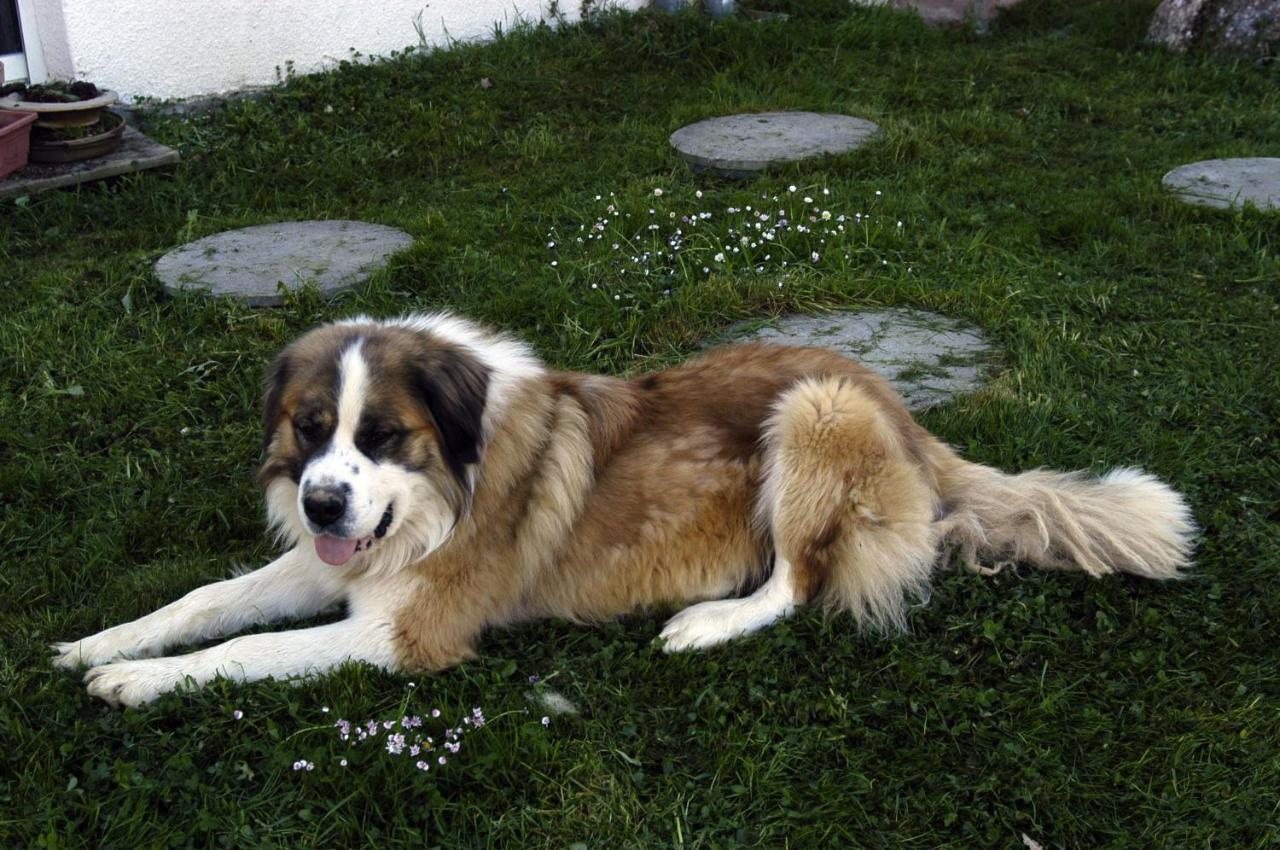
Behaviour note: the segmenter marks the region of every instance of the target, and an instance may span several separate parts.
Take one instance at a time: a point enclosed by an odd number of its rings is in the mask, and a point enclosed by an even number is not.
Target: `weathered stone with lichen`
[[[410,246],[413,240],[408,234],[390,227],[356,221],[300,221],[261,225],[215,234],[177,248],[162,257],[155,266],[156,273],[171,296],[198,290],[216,296],[230,296],[252,306],[279,306],[284,300],[282,289],[291,291],[312,284],[327,298],[361,283],[385,264],[389,256]]]
[[[982,27],[993,18],[1002,9],[1016,5],[1022,0],[854,0],[861,5],[887,5],[900,9],[916,12],[927,24],[949,26],[962,25],[967,23]]]
[[[1255,157],[1207,160],[1185,165],[1168,172],[1161,182],[1187,203],[1225,209],[1252,205],[1263,211],[1280,211],[1280,157]]]
[[[807,112],[773,112],[732,115],[708,119],[680,128],[670,136],[670,145],[697,171],[706,171],[728,178],[749,177],[767,168],[820,156],[846,153],[860,147],[879,133],[879,126],[868,120],[844,115]]]
[[[739,326],[730,338],[790,345],[812,345],[830,348],[854,359],[886,378],[903,396],[909,408],[919,410],[944,402],[956,395],[978,389],[990,374],[993,351],[976,329],[952,318],[919,310],[886,309],[866,312],[840,312],[818,315],[790,315],[753,330]]]
[[[1179,52],[1195,49],[1236,57],[1260,59],[1276,55],[1280,48],[1280,0],[1164,0],[1156,10],[1148,32],[1148,40]]]

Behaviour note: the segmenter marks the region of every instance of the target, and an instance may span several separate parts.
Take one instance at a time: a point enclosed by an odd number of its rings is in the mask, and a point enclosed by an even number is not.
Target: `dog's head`
[[[525,347],[450,316],[435,315],[382,322],[362,318],[325,326],[310,332],[285,349],[268,368],[265,398],[265,457],[260,473],[272,522],[290,542],[313,546],[320,559],[333,566],[408,565],[442,544],[469,504],[479,463],[499,405],[513,382],[541,371]]]

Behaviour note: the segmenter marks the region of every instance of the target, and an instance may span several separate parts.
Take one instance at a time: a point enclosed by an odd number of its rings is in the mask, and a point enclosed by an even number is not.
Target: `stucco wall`
[[[339,0],[36,0],[42,18],[60,10],[63,33],[39,33],[46,53],[67,58],[57,63],[63,76],[68,63],[76,76],[116,90],[126,97],[182,98],[276,83],[278,70],[291,60],[297,73],[320,71],[348,57],[352,48],[369,57],[418,44],[415,22],[419,15],[426,37],[433,45],[491,37],[495,25],[547,19],[551,0]],[[565,0],[558,5],[567,20],[576,20],[581,0]],[[610,5],[634,9],[646,5],[647,0],[614,0]]]

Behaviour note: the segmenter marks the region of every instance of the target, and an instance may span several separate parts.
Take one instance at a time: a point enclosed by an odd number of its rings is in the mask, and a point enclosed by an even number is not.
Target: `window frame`
[[[0,60],[5,63],[5,82],[22,79],[32,83],[45,82],[48,77],[42,49],[36,28],[36,0],[15,0],[22,43],[22,53],[0,55]]]

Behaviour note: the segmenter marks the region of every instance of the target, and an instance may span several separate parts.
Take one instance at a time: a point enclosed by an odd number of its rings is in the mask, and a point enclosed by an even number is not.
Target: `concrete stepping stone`
[[[1205,160],[1175,168],[1163,176],[1162,183],[1186,203],[1225,209],[1243,207],[1249,202],[1264,211],[1280,211],[1280,158],[1257,157]]]
[[[71,163],[34,163],[0,181],[0,196],[32,194],[91,181],[175,164],[180,160],[178,151],[153,140],[131,127],[126,126],[120,147],[108,155]]]
[[[252,306],[278,306],[284,301],[279,284],[291,291],[313,283],[326,298],[359,284],[384,265],[390,255],[408,248],[414,240],[408,234],[394,228],[357,221],[298,221],[255,226],[211,235],[182,246],[161,257],[154,269],[170,295],[201,290],[211,295],[234,297]]]
[[[1022,0],[854,0],[857,4],[866,6],[879,5],[889,5],[895,8],[917,12],[927,25],[957,26],[969,23],[981,28],[991,21],[1001,10],[1018,4]]]
[[[904,309],[888,309],[879,311],[787,316],[763,327],[735,335],[738,340],[752,340],[791,345],[813,345],[827,347],[851,357],[889,380],[903,396],[909,408],[918,411],[946,401],[956,395],[978,389],[985,381],[992,358],[992,350],[975,329],[951,318],[929,312]]]
[[[670,136],[670,143],[695,171],[708,171],[724,177],[737,178],[750,177],[770,167],[820,156],[846,153],[859,147],[879,133],[879,126],[870,121],[845,115],[805,112],[772,112],[734,115],[709,119],[682,127]]]

